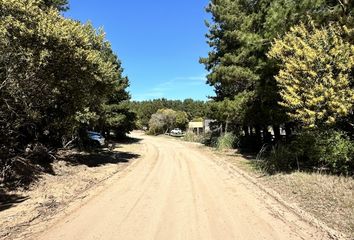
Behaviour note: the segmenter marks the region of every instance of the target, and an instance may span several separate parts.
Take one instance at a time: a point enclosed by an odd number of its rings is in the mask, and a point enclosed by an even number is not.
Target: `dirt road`
[[[211,156],[191,144],[162,138],[139,135],[134,137],[142,138],[141,145],[144,149],[144,153],[139,161],[120,177],[108,186],[105,190],[68,216],[60,221],[40,236],[35,237],[35,239],[49,240],[53,239],[78,240],[108,239],[141,240],[167,240],[180,239],[203,240],[216,239],[220,240],[237,239],[245,240],[250,239],[327,239],[327,235],[304,222],[265,194],[259,194],[259,189],[240,176],[236,177],[214,161]]]

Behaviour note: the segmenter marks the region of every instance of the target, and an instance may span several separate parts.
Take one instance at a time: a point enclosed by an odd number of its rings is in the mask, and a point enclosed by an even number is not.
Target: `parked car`
[[[105,144],[105,139],[100,133],[91,131],[87,131],[88,138],[90,143],[94,146],[104,146]]]
[[[176,128],[170,131],[172,132],[169,133],[177,135],[179,134],[182,134],[182,130],[178,128]]]

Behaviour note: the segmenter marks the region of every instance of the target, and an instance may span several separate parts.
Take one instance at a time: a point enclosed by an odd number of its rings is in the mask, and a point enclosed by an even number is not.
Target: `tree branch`
[[[337,0],[341,7],[344,13],[346,13],[346,7],[341,0]]]

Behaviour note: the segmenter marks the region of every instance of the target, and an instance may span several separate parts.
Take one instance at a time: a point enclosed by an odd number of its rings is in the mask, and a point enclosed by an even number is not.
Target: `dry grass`
[[[351,178],[324,175],[317,173],[311,173],[295,172],[290,174],[278,174],[264,177],[264,182],[286,198],[289,201],[295,203],[301,208],[307,211],[334,229],[341,231],[347,235],[352,239],[354,238],[354,180]]]
[[[229,152],[219,153],[225,159],[258,179],[262,183],[278,192],[287,202],[295,204],[326,224],[330,227],[347,235],[349,239],[354,239],[354,179],[350,177],[336,176],[327,175],[319,173],[313,173],[295,172],[288,174],[281,174],[269,175],[257,169],[251,161],[246,159],[239,155]]]

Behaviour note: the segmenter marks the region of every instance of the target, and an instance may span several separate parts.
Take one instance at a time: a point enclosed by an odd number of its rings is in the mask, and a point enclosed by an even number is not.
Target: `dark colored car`
[[[87,131],[87,135],[89,140],[92,144],[92,145],[97,146],[104,146],[105,144],[105,139],[100,133],[92,131]]]

